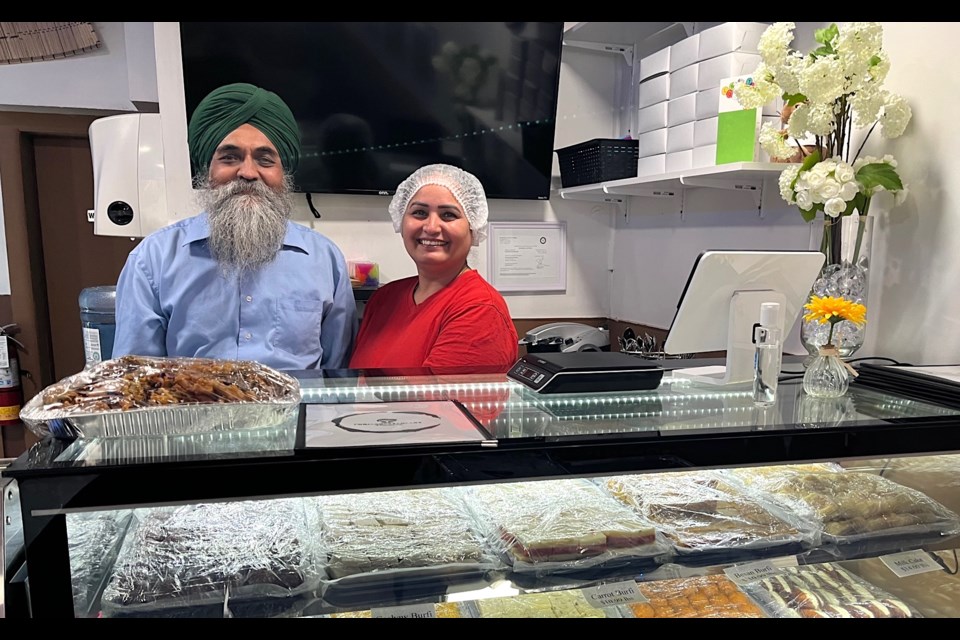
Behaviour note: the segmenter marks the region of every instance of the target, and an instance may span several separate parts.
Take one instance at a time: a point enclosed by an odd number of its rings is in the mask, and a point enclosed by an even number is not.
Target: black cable
[[[956,575],[960,567],[960,563],[958,560],[957,550],[953,549],[953,554],[955,565],[952,570],[948,567],[945,561],[937,554],[932,552],[927,553],[942,567],[944,571],[950,575]]]
[[[850,363],[868,360],[879,360],[886,361],[899,366],[913,366],[906,363],[902,363],[894,359],[886,357],[862,357],[844,361]],[[791,371],[781,370],[781,376],[778,380],[783,381],[788,380],[803,376],[805,372],[799,371]]]
[[[306,200],[310,209],[312,213],[316,219],[320,219],[321,215],[318,210],[314,206],[312,200],[312,196],[310,192],[305,192]]]
[[[847,360],[847,362],[857,362],[867,360],[881,360],[889,362],[895,365],[902,366],[913,366],[906,363],[902,363],[894,359],[886,357],[863,357]]]

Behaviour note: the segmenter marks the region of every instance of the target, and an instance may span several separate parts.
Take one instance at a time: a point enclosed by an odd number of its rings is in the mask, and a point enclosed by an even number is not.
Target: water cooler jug
[[[79,297],[80,314],[82,325],[85,360],[85,369],[105,360],[111,359],[115,334],[115,312],[116,286],[97,286],[83,289]]]

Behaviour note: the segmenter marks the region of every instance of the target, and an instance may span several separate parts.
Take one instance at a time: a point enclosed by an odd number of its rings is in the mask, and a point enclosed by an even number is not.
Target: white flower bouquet
[[[835,25],[816,31],[815,39],[819,46],[806,55],[790,49],[795,23],[779,22],[766,29],[759,42],[762,62],[752,77],[752,82],[740,82],[733,88],[736,98],[744,108],[758,108],[781,96],[786,104],[782,120],[787,124],[782,130],[765,123],[760,132],[760,145],[775,159],[785,159],[800,155],[802,162],[785,170],[779,180],[781,195],[786,202],[797,205],[805,221],[811,222],[821,210],[829,218],[850,215],[855,211],[862,216],[868,213],[871,198],[880,191],[892,192],[898,204],[906,197],[907,189],[896,170],[897,162],[892,156],[858,158],[866,141],[878,125],[883,138],[895,138],[903,134],[912,114],[906,99],[882,88],[891,63],[882,48],[882,29],[879,23],[849,23],[842,27]],[[850,154],[854,128],[870,128],[855,153]]]

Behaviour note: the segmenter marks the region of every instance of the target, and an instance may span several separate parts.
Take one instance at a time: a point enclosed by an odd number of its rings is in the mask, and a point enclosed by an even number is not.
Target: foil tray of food
[[[295,378],[256,362],[206,359],[125,356],[103,362],[51,385],[31,399],[21,410],[20,417],[32,432],[41,437],[51,436],[67,439],[82,437],[114,437],[156,435],[182,435],[215,431],[270,427],[290,422],[293,429],[301,398],[299,384]]]

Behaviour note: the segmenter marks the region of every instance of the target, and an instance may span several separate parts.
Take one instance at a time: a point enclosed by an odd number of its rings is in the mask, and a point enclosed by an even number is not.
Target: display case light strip
[[[558,416],[559,420],[608,419],[642,417],[656,417],[673,418],[707,416],[711,415],[724,416],[732,413],[753,414],[754,410],[753,406],[740,407],[676,410],[657,412],[613,413],[601,413],[570,416]]]

